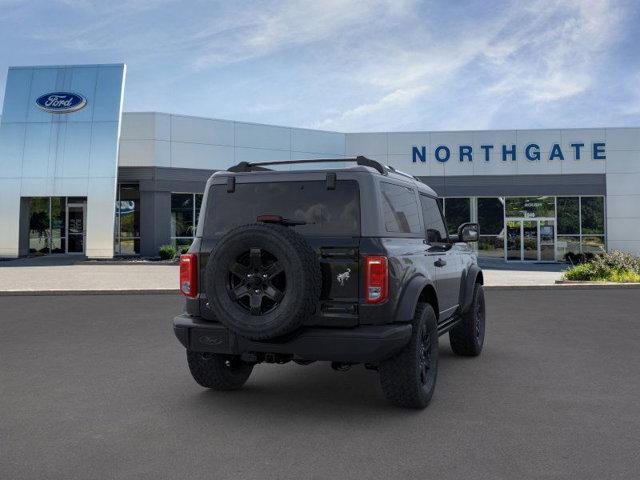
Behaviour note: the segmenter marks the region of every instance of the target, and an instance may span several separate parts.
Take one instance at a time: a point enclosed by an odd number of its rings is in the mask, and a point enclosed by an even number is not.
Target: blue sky
[[[125,111],[157,111],[342,131],[446,130],[621,126],[640,126],[640,2],[632,0],[430,1],[388,0],[252,1],[64,0],[45,2],[33,0],[0,0],[0,99],[3,95],[6,70],[9,65],[25,65],[126,62],[128,66]]]

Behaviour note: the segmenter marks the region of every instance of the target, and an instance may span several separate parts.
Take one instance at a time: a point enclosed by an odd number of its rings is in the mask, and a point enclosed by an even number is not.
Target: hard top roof
[[[334,158],[261,162],[252,163],[248,162],[241,162],[229,168],[225,171],[217,172],[219,174],[223,174],[228,172],[244,174],[245,173],[260,173],[281,174],[298,173],[302,171],[317,172],[331,172],[339,170],[359,171],[365,173],[382,176],[411,183],[417,188],[433,196],[438,196],[430,187],[415,177],[409,174],[398,170],[393,167],[384,165],[374,160],[361,156],[351,158]],[[357,164],[352,167],[326,168],[304,168],[293,170],[274,170],[266,167],[277,165],[304,165],[316,163],[344,163],[347,162],[352,162]]]

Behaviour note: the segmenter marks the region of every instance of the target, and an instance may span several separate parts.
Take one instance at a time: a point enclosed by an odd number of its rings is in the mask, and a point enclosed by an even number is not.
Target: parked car
[[[363,157],[339,160],[355,164],[347,168],[327,168],[336,160],[258,163],[243,162],[228,170],[214,173],[207,183],[196,237],[187,254],[180,257],[180,289],[186,297],[186,311],[173,320],[175,334],[187,350],[187,362],[194,379],[204,387],[220,390],[238,389],[247,381],[255,365],[263,362],[308,364],[315,361],[331,361],[334,368],[342,371],[357,363],[378,371],[383,394],[394,404],[405,407],[424,408],[429,404],[435,388],[438,364],[438,337],[448,332],[452,350],[459,355],[478,356],[483,348],[485,325],[485,304],[482,273],[474,252],[467,243],[479,240],[479,225],[467,222],[459,227],[457,236],[450,237],[434,190],[413,177]],[[270,170],[293,163],[303,166],[301,170]],[[325,168],[304,169],[320,161]]]

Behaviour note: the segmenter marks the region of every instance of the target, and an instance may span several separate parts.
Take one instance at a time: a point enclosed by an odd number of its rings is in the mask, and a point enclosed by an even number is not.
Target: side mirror
[[[458,241],[463,242],[477,242],[479,239],[480,231],[479,224],[475,223],[464,223],[458,227]]]

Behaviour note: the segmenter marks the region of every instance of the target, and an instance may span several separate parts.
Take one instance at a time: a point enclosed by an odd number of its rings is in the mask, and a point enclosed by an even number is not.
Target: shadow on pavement
[[[222,412],[228,418],[247,419],[253,416],[265,418],[281,418],[288,423],[314,416],[317,420],[331,423],[340,421],[347,415],[350,421],[372,419],[379,417],[406,417],[430,411],[397,408],[386,401],[379,386],[377,372],[364,369],[363,365],[357,365],[347,372],[337,372],[332,370],[329,362],[318,362],[310,366],[280,365],[258,365],[247,383],[240,391],[224,392],[207,390],[195,391],[184,398],[188,402],[189,415],[214,424]],[[463,366],[469,359],[457,357],[449,350],[448,342],[440,343],[439,376],[451,375],[451,371]],[[438,392],[433,401],[437,402]]]

